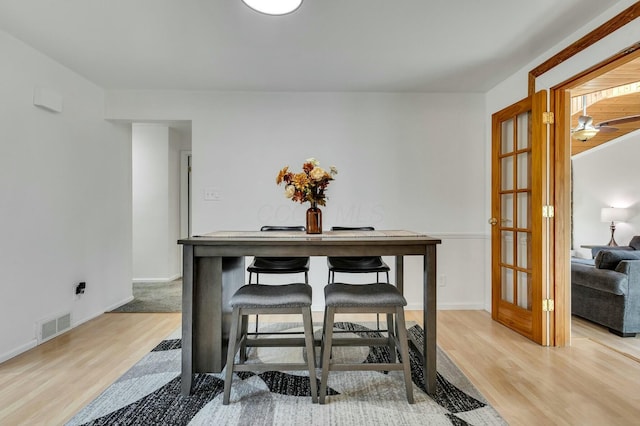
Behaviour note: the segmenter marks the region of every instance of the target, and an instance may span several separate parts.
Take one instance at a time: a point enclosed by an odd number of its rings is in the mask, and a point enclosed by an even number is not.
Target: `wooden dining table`
[[[245,256],[285,257],[290,256],[395,256],[395,285],[404,292],[404,256],[421,256],[423,260],[422,276],[424,340],[413,343],[421,352],[424,365],[424,385],[428,394],[434,395],[436,390],[436,248],[442,241],[421,233],[403,230],[376,230],[372,231],[327,231],[320,234],[309,234],[298,232],[218,231],[177,241],[183,246],[182,339],[181,391],[184,396],[191,394],[193,378],[195,373],[220,373],[225,366],[231,311],[229,300],[236,290],[245,284]]]

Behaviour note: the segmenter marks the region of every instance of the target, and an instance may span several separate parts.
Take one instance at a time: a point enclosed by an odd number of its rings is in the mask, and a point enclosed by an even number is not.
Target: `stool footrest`
[[[374,363],[352,364],[338,364],[330,363],[331,367],[330,367],[332,371],[382,371],[403,370],[404,368],[403,364]]]
[[[332,346],[388,346],[389,342],[389,337],[381,337],[379,338],[335,338],[332,342]]]
[[[304,363],[272,363],[268,364],[234,364],[234,371],[249,371],[253,372],[260,371],[258,372],[269,371],[291,371],[308,370],[308,364]]]
[[[247,332],[247,336],[262,336],[281,335],[304,335],[304,331],[280,331],[278,332]]]
[[[305,338],[269,338],[267,339],[246,339],[246,347],[278,347],[280,346],[285,347],[304,347],[305,343]]]

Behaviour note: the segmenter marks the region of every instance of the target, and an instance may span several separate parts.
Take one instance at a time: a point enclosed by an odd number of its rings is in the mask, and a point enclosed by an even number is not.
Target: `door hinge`
[[[554,122],[554,113],[552,112],[543,112],[543,124],[553,124]]]
[[[554,206],[550,205],[547,205],[543,206],[543,217],[546,218],[553,218],[554,216]]]
[[[542,311],[545,312],[549,312],[554,311],[554,300],[552,299],[544,299],[542,302]]]

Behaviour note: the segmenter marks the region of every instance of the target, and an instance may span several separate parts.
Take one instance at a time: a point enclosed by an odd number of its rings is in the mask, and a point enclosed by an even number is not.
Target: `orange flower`
[[[336,168],[332,165],[329,172],[319,166],[320,163],[314,158],[308,158],[303,164],[301,173],[293,173],[289,171],[287,166],[280,170],[275,181],[278,185],[284,182],[286,184],[285,191],[285,196],[291,199],[295,202],[305,203],[306,201],[323,206],[326,205],[326,196],[325,192],[330,182],[338,172]]]
[[[310,180],[306,173],[298,173],[293,176],[292,182],[297,189],[302,190],[308,186],[310,182]]]
[[[276,183],[278,184],[282,183],[283,180],[288,171],[288,167],[290,166],[285,166],[284,168],[280,170],[276,179]]]

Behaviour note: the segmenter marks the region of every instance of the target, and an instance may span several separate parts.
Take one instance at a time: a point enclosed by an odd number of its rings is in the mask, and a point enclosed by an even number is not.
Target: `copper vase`
[[[322,212],[317,206],[317,204],[313,203],[306,213],[306,234],[322,234]]]

